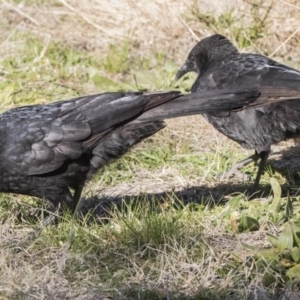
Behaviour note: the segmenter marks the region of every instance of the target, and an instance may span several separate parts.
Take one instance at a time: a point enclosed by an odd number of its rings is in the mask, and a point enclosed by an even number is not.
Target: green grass
[[[210,299],[228,299],[234,295],[234,299],[245,296],[245,291],[238,286],[230,286],[225,289],[213,283],[226,281],[247,286],[257,280],[270,285],[288,283],[286,259],[280,267],[270,267],[264,262],[269,258],[261,259],[262,253],[253,235],[242,233],[245,229],[235,232],[233,224],[233,216],[237,214],[250,216],[258,221],[263,231],[271,232],[280,222],[274,220],[270,208],[274,200],[272,196],[266,201],[248,202],[245,197],[234,198],[225,205],[208,206],[196,203],[184,205],[173,193],[161,200],[151,200],[141,195],[138,199],[123,202],[117,207],[111,204],[109,211],[109,216],[92,223],[86,219],[80,224],[73,221],[72,216],[66,215],[58,225],[45,228],[39,238],[34,241],[27,250],[17,254],[11,254],[7,249],[2,255],[24,261],[16,267],[19,272],[29,272],[28,276],[19,279],[13,288],[22,290],[23,285],[30,289],[36,284],[41,284],[40,272],[47,272],[43,280],[54,280],[62,292],[64,287],[59,282],[62,278],[79,291],[88,287],[98,293],[107,293],[115,296],[122,295],[132,299],[129,295],[141,293],[145,297],[151,293],[160,300],[161,295],[168,294],[175,299],[189,299],[188,295],[202,300],[205,294]],[[25,226],[10,220],[10,225],[16,232]],[[51,293],[51,285],[43,287],[43,293]],[[284,207],[286,199],[282,199],[279,204]],[[241,242],[254,248],[242,247]],[[245,267],[253,269],[245,274]],[[293,218],[299,218],[299,209]],[[297,204],[299,197],[292,200]],[[239,223],[240,217],[235,219]],[[30,266],[31,270],[26,269]]]
[[[201,118],[191,117],[168,122],[167,128],[143,142],[119,160],[101,170],[85,189],[82,205],[83,219],[77,222],[67,212],[57,224],[44,228],[37,238],[23,244],[28,233],[40,226],[43,214],[35,208],[44,208],[45,204],[40,200],[18,195],[0,194],[0,299],[100,299],[105,296],[120,299],[249,299],[256,287],[273,300],[289,288],[296,290],[300,278],[297,273],[300,261],[297,255],[300,246],[297,228],[294,234],[291,228],[300,220],[298,188],[288,189],[283,186],[292,183],[299,186],[299,174],[285,170],[277,170],[272,165],[268,166],[261,180],[264,195],[250,202],[246,194],[251,185],[233,179],[228,182],[218,182],[216,175],[225,171],[233,164],[251,154],[212,130]],[[130,90],[175,90],[188,91],[195,77],[192,73],[175,84],[173,80],[179,65],[170,52],[154,48],[141,50],[134,36],[119,42],[111,41],[105,51],[89,50],[66,41],[58,34],[50,38],[35,31],[14,30],[9,40],[12,45],[0,58],[1,111],[27,104],[39,104],[107,91]],[[243,27],[239,25],[243,17],[232,10],[216,15],[202,13],[198,6],[191,7],[191,15],[200,25],[225,34],[228,29],[240,48],[257,45],[268,26],[270,4],[260,10],[261,2],[251,1],[250,23]],[[10,19],[5,24],[2,40],[12,31],[17,21]],[[42,1],[13,1],[18,5],[43,5]],[[66,9],[60,1],[53,1],[45,8]],[[254,178],[258,167],[250,165],[243,169]],[[75,15],[62,14],[59,19],[71,20]]]

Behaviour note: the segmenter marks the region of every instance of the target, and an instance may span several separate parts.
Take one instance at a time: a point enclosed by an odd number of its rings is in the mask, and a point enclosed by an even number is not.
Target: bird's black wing
[[[9,111],[1,115],[0,122],[0,126],[6,131],[1,133],[2,137],[1,155],[9,160],[9,165],[13,165],[22,172],[32,175],[39,175],[51,172],[59,168],[67,160],[79,158],[84,152],[91,151],[96,145],[99,139],[117,126],[134,118],[140,114],[146,109],[153,107],[178,96],[179,92],[170,92],[168,93],[158,93],[150,94],[146,96],[140,93],[108,93],[78,98],[67,101],[54,103],[47,105],[40,105],[17,108]]]
[[[240,109],[257,99],[260,93],[256,90],[252,91],[243,90],[243,91],[234,90],[232,91],[213,91],[200,94],[192,94],[179,97],[180,92],[148,93],[108,93],[78,98],[67,101],[44,105],[40,105],[17,108],[2,114],[0,118],[1,152],[2,159],[8,159],[7,167],[12,165],[26,175],[42,175],[53,171],[62,166],[65,161],[77,159],[84,153],[94,153],[94,148],[98,145],[100,140],[110,132],[123,125],[136,119],[139,122],[151,122],[167,118],[214,111],[225,111],[233,109]],[[153,132],[163,127],[163,123],[159,125]]]
[[[144,113],[139,118],[138,116],[137,121],[152,121],[191,115],[217,112],[221,113],[233,110],[239,110],[251,105],[255,105],[256,100],[260,98],[261,92],[254,88],[253,89],[233,90],[228,89],[224,90],[219,90],[200,92],[182,95],[173,100],[156,107]],[[264,101],[261,99],[257,105],[265,105]]]

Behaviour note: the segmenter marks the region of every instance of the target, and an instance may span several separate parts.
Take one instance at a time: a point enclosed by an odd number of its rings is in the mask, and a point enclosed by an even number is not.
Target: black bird
[[[268,85],[272,91],[280,87],[283,95],[287,95],[290,90],[300,90],[300,72],[294,69],[282,64],[262,55],[247,53],[239,53],[237,49],[228,39],[221,35],[217,34],[212,36],[205,38],[196,44],[189,54],[185,62],[178,71],[176,76],[176,80],[180,79],[186,73],[192,71],[196,72],[198,76],[191,88],[192,93],[205,91],[233,89],[248,89],[255,88],[260,89]],[[251,162],[260,159],[259,168],[252,191],[253,194],[258,188],[259,181],[267,159],[271,150],[271,145],[299,134],[300,124],[300,102],[296,100],[279,103],[273,103],[263,107],[259,107],[235,112],[231,112],[225,116],[217,111],[213,113],[205,114],[205,118],[219,131],[225,135],[238,143],[243,147],[249,149],[255,149],[255,154],[233,166],[225,175],[228,177],[232,175],[244,176],[240,169]]]
[[[228,91],[205,92],[200,95],[194,94],[182,95],[178,92],[130,93],[119,92],[98,94],[45,105],[37,105],[21,107],[10,110],[0,115],[0,192],[14,193],[38,197],[49,201],[53,211],[57,211],[62,205],[74,211],[80,198],[83,187],[86,181],[92,178],[97,170],[126,153],[131,147],[165,127],[164,119],[192,114],[239,109],[257,99],[260,94],[257,90],[233,91]],[[73,195],[69,189],[75,190]]]

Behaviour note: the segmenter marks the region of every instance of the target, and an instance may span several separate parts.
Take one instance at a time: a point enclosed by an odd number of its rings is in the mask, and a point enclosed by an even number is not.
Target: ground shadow
[[[121,207],[123,203],[135,202],[139,203],[143,201],[161,203],[166,201],[170,198],[177,200],[185,205],[189,203],[195,203],[212,206],[217,205],[224,205],[233,195],[244,194],[249,197],[253,182],[239,182],[232,180],[224,182],[217,180],[213,183],[209,183],[197,186],[191,186],[178,190],[172,190],[156,193],[141,193],[136,195],[124,194],[117,196],[108,196],[104,194],[94,195],[91,197],[86,197],[81,203],[80,211],[83,216],[89,212],[96,216],[105,216],[110,211],[111,207]],[[300,192],[300,178],[298,170],[300,170],[300,145],[296,145],[273,154],[268,161],[268,166],[275,170],[287,178],[288,184],[282,186],[282,197],[291,196],[299,196]],[[261,184],[259,192],[252,197],[252,199],[265,198],[272,194],[272,192],[270,184]]]
[[[268,161],[268,165],[269,165],[284,176],[292,183],[298,183],[300,187],[300,180],[298,172],[300,171],[300,145],[296,145],[288,148],[284,149],[279,152],[273,153],[270,157]]]
[[[173,190],[156,193],[142,193],[135,195],[130,195],[108,196],[104,194],[99,194],[84,198],[81,200],[79,210],[82,215],[90,214],[96,217],[107,217],[112,208],[118,208],[122,209],[126,203],[132,203],[130,204],[145,202],[151,203],[159,205],[168,202],[179,203],[182,205],[186,205],[191,203],[202,204],[207,206],[224,205],[234,196],[241,194],[245,194],[245,199],[249,199],[250,194],[249,193],[252,187],[252,183],[221,182],[212,186],[206,185],[193,186],[184,188],[179,190]],[[268,196],[272,195],[272,190],[270,184],[261,185],[260,191],[252,197],[252,200],[257,199],[265,201]],[[290,186],[282,186],[282,197],[299,195],[299,188],[295,188]]]
[[[246,299],[271,300],[300,300],[299,282],[294,282],[287,287],[277,288],[267,288],[260,284],[251,284],[247,286],[243,283],[241,283],[235,288],[207,288],[199,286],[199,292],[193,295],[186,295],[179,291],[175,292],[164,289],[159,290],[159,292],[154,290],[147,290],[129,289],[122,299],[139,299],[144,300],[148,299],[165,300],[169,299],[186,300],[235,300]],[[118,300],[122,298],[114,298]]]

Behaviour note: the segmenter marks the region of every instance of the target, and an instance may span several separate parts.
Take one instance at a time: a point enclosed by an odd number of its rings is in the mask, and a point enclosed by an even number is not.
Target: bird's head
[[[176,82],[178,80],[187,73],[193,71],[200,74],[206,64],[214,60],[218,60],[223,58],[227,56],[239,52],[236,48],[228,39],[221,35],[217,34],[208,37],[203,39],[196,44],[189,54],[184,64],[180,68],[177,73],[175,78]]]

